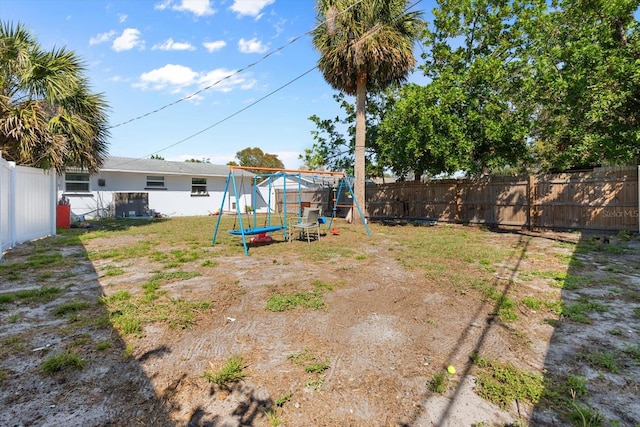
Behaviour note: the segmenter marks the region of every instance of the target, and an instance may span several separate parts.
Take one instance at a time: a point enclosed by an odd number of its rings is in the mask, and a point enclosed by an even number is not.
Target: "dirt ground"
[[[493,280],[519,296],[544,296],[557,291],[567,303],[585,298],[602,302],[608,310],[589,313],[591,324],[571,322],[559,315],[517,304],[518,322],[504,324],[495,317],[495,301],[406,266],[392,254],[397,233],[413,233],[414,228],[372,226],[372,237],[357,246],[358,256],[329,256],[312,263],[303,255],[307,242],[272,243],[272,250],[257,248],[250,255],[216,256],[216,264],[199,270],[201,275],[161,285],[172,298],[212,301],[211,309],[202,310],[192,328],[172,328],[161,322],[145,324],[142,337],[121,336],[112,328],[94,323],[107,309],[96,300],[120,291],[140,292],[140,285],[163,265],[152,260],[114,263],[125,273],[111,276],[112,259],[88,259],[87,252],[111,250],[121,251],[135,243],[137,236],[100,237],[85,241],[83,245],[47,246],[74,263],[44,276],[40,270],[21,272],[19,280],[1,276],[0,295],[49,283],[64,286],[64,295],[48,302],[19,302],[0,307],[0,426],[97,426],[101,425],[144,426],[446,426],[567,425],[553,405],[516,402],[503,409],[477,395],[477,368],[469,358],[474,352],[553,379],[571,374],[586,377],[588,394],[581,400],[601,414],[601,425],[640,426],[640,365],[624,351],[640,342],[640,239],[621,243],[612,235],[609,245],[623,244],[624,251],[572,253],[582,236],[576,233],[523,234],[482,232],[487,244],[513,249],[515,256],[494,267]],[[315,310],[303,308],[280,312],[265,311],[266,300],[277,291],[306,286],[314,280],[339,285],[324,295],[325,309]],[[549,278],[524,276],[523,272],[550,268],[564,257],[571,260],[575,274],[589,275],[590,283],[570,292],[549,287]],[[224,389],[207,381],[202,372],[219,367],[232,355],[242,355],[248,376]],[[84,368],[45,376],[38,369],[45,358],[72,346],[85,360]],[[607,371],[582,354],[600,349],[617,353],[619,372]],[[307,351],[330,366],[320,374],[308,373],[290,357]],[[90,301],[92,306],[74,318],[55,316],[52,310],[64,301]],[[457,368],[444,394],[430,391],[430,380],[450,364]],[[36,243],[19,246],[5,254],[4,264],[26,260],[39,247]],[[326,244],[325,239],[350,239],[348,232],[310,243]],[[300,249],[278,253],[276,245],[295,245]],[[477,229],[460,226],[460,233],[482,233]],[[108,349],[96,349],[100,342],[110,342]],[[219,247],[204,248],[215,254]]]

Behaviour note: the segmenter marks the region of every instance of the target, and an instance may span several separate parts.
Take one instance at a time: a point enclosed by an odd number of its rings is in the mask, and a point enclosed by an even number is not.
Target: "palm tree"
[[[108,106],[103,95],[91,93],[87,80],[83,75],[84,67],[77,55],[62,48],[48,52],[42,49],[34,37],[19,23],[15,26],[6,22],[0,25],[0,120],[0,149],[4,158],[20,164],[62,171],[68,166],[76,166],[94,172],[101,167],[107,154],[109,132],[107,125],[107,114]]]
[[[392,85],[404,82],[415,63],[413,47],[422,25],[421,12],[407,12],[408,2],[404,0],[317,0],[316,8],[318,25],[312,32],[314,46],[321,54],[318,65],[326,81],[334,88],[356,97],[355,174],[355,197],[365,206],[365,104],[367,91],[380,91]]]

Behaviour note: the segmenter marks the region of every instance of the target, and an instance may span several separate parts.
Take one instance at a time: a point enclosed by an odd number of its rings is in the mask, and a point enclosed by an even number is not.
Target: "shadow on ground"
[[[254,395],[253,391],[239,385],[230,391],[243,396],[231,417],[212,416],[201,408],[197,408],[184,420],[171,419],[170,411],[178,409],[170,396],[159,395],[141,365],[172,351],[166,345],[151,349],[135,358],[133,348],[128,346],[111,324],[110,314],[101,300],[104,295],[98,278],[103,272],[96,271],[80,239],[81,234],[99,231],[97,227],[60,230],[59,235],[23,244],[6,253],[0,264],[0,400],[0,425],[11,426],[39,425],[46,426],[62,425],[69,426],[137,425],[156,426],[188,425],[193,426],[254,425],[255,417],[271,406],[271,402]],[[100,223],[100,229],[125,230],[131,227],[144,227],[149,221],[118,220]],[[212,390],[212,399],[218,398]]]

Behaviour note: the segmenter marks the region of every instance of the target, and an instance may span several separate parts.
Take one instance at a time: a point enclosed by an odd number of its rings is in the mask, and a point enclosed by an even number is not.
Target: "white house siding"
[[[78,216],[83,216],[88,219],[113,215],[115,211],[114,194],[119,193],[148,193],[148,209],[169,216],[199,216],[211,214],[219,210],[221,205],[227,177],[215,176],[196,176],[174,175],[163,173],[103,172],[90,178],[90,192],[86,193],[62,191],[65,187],[64,177],[58,177],[59,197],[65,196],[70,202],[72,214]],[[243,186],[240,179],[237,180],[237,190],[246,194],[240,197],[240,207],[244,212],[244,206],[251,206],[251,178],[247,177]],[[192,178],[206,178],[208,196],[197,196],[191,194]],[[165,189],[150,189],[146,187],[146,175],[159,175],[165,177]],[[223,210],[231,211],[235,201],[233,190],[230,185]],[[99,186],[99,180],[104,180],[104,186]]]

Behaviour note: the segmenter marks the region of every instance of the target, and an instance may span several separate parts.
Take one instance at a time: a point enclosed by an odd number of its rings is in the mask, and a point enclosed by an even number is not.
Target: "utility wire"
[[[210,89],[224,81],[236,75],[249,69],[262,62],[274,54],[286,48],[305,36],[310,34],[326,22],[327,21],[323,21],[310,30],[293,38],[287,43],[269,52],[257,61],[247,65],[203,88],[189,95],[183,97],[156,109],[141,115],[119,123],[108,128],[111,129],[122,126],[149,116],[179,103],[190,99]],[[360,3],[365,0],[360,0],[345,9],[336,16],[343,14]]]
[[[318,68],[315,66],[287,82],[264,96],[205,128],[185,138],[152,153],[149,153],[149,156],[156,154],[183,143],[238,115],[305,76]],[[301,38],[323,25],[327,21],[323,21],[307,32],[292,39],[288,44],[284,45],[277,49],[268,53],[261,59],[214,83],[192,94],[145,114],[121,123],[112,127],[120,126],[145,117],[188,99],[218,84],[226,79],[255,65],[261,62],[273,54],[287,47]],[[337,15],[343,14],[365,0],[360,0],[345,9]],[[404,10],[406,11],[414,7],[423,0],[418,0]],[[146,158],[146,157],[132,159],[131,161],[120,164],[127,164],[139,159]]]
[[[151,154],[156,154],[165,150],[171,148],[197,136],[243,112],[288,86],[310,73],[318,67],[314,65],[314,67],[301,74],[262,97],[253,102],[218,121],[203,129],[183,139],[161,149]]]

